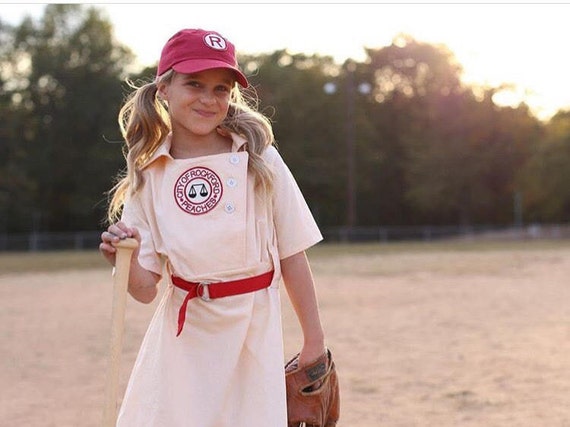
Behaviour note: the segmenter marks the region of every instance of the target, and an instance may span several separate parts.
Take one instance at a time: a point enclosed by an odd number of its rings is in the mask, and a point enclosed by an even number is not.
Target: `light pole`
[[[347,205],[346,220],[346,225],[349,233],[356,224],[356,180],[355,176],[356,172],[355,159],[355,121],[354,117],[356,92],[367,96],[371,91],[371,85],[367,82],[363,82],[355,86],[354,75],[356,64],[352,61],[348,61],[346,69],[345,104],[345,135],[347,162],[347,175],[346,198]],[[334,82],[327,82],[324,86],[325,93],[331,95],[337,91],[337,84]]]

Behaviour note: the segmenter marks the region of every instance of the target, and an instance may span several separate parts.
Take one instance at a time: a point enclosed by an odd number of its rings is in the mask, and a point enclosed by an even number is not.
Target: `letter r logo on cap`
[[[211,33],[204,35],[204,42],[211,48],[217,50],[226,50],[226,43],[225,39],[220,36],[220,35],[212,33]]]

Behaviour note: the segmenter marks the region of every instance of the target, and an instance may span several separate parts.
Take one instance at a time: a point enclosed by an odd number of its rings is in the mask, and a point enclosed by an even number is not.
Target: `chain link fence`
[[[30,251],[34,252],[41,251],[74,250],[93,250],[98,248],[101,232],[99,231],[79,231],[77,232],[37,232],[13,234],[0,234],[0,251]]]
[[[378,227],[346,227],[330,228],[322,230],[325,242],[380,242],[409,241],[431,241],[449,238],[518,240],[529,239],[570,239],[570,225],[562,224],[534,224],[518,227],[476,226],[400,226]],[[15,251],[33,252],[44,251],[73,250],[96,250],[100,242],[101,231],[79,231],[75,232],[35,232],[15,234],[0,234],[0,252]]]

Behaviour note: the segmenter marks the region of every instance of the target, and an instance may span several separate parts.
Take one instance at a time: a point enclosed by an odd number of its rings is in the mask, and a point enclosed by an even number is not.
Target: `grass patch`
[[[320,244],[308,251],[312,269],[315,273],[342,276],[395,276],[413,273],[451,275],[478,274],[492,274],[497,275],[512,274],[539,259],[548,259],[552,262],[557,262],[570,251],[570,241],[560,240],[543,240],[523,241],[441,240],[443,241],[346,244]]]
[[[0,274],[26,273],[29,272],[49,272],[65,270],[78,270],[102,268],[109,268],[109,265],[98,251],[88,250],[90,251],[65,251],[43,252],[12,252],[0,253]]]
[[[405,253],[470,252],[509,251],[547,250],[570,249],[570,240],[553,240],[549,239],[539,240],[478,240],[456,239],[433,241],[414,241],[381,243],[377,242],[367,243],[320,243],[308,251],[309,255],[314,258],[344,255],[369,255]]]
[[[480,256],[497,252],[515,251],[517,253],[565,250],[570,249],[570,240],[525,240],[513,241],[453,240],[424,242],[354,243],[320,243],[308,251],[309,258],[319,271],[359,271],[364,274],[383,273],[413,268],[407,261],[414,262],[417,268],[426,267],[426,262],[430,265],[440,264],[443,260],[453,261],[455,256],[459,253],[471,254],[471,256]],[[65,270],[75,270],[105,268],[110,267],[97,250],[87,250],[85,251],[23,252],[8,252],[0,253],[0,275],[5,274],[32,272],[49,272]],[[386,264],[389,260],[394,261],[398,258],[397,264]],[[423,267],[419,263],[423,260]]]

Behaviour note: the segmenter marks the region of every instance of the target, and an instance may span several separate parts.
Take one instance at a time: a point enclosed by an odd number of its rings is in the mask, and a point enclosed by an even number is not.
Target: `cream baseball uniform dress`
[[[286,404],[279,284],[281,279],[280,260],[304,250],[320,241],[322,236],[292,175],[275,148],[270,145],[263,156],[274,172],[274,193],[270,204],[254,193],[252,176],[247,172],[248,154],[244,149],[245,140],[232,134],[233,143],[231,153],[187,159],[173,159],[170,155],[170,137],[165,140],[144,170],[145,185],[139,192],[125,203],[122,220],[129,226],[136,226],[142,235],[139,262],[146,269],[161,274],[164,259],[169,276],[168,284],[147,331],[132,371],[119,414],[117,427],[287,427]],[[255,292],[206,301],[196,297],[189,301],[183,330],[177,338],[178,313],[186,295],[185,291],[172,285],[169,274],[194,282],[221,282],[256,276],[271,270],[275,271],[270,287]]]

